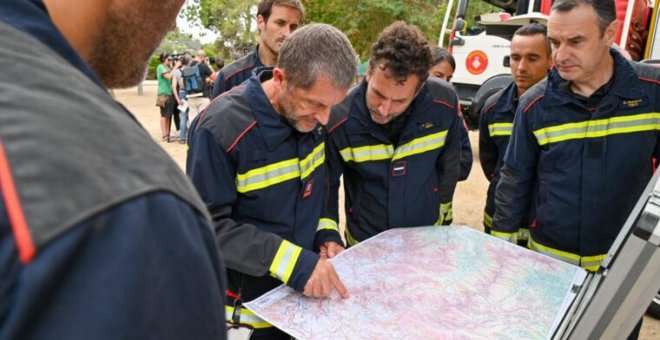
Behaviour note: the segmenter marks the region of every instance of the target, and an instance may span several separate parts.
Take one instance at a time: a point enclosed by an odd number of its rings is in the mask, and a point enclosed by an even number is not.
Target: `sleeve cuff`
[[[314,269],[319,258],[319,255],[304,249],[284,239],[278,249],[269,269],[270,275],[280,280],[297,291],[303,291],[306,284]]]
[[[315,250],[319,250],[321,245],[327,242],[331,242],[333,241],[338,243],[345,247],[345,245],[341,238],[337,222],[331,219],[327,218],[321,218],[318,225],[315,238]]]

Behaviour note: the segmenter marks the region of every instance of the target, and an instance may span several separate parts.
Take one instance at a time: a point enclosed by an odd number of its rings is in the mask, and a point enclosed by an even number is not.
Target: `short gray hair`
[[[551,11],[564,12],[568,12],[578,6],[583,4],[593,8],[597,15],[598,27],[602,38],[606,28],[616,19],[616,8],[614,0],[559,0],[554,2],[551,8]]]
[[[287,80],[292,87],[307,89],[311,87],[319,77],[324,76],[328,78],[337,89],[347,89],[353,84],[356,75],[357,65],[354,50],[348,38],[339,30],[331,25],[323,24],[310,24],[298,29],[285,40],[278,57],[277,67],[284,70]]]

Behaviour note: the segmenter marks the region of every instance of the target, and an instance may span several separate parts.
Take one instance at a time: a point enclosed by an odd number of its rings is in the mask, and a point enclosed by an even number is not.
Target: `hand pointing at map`
[[[341,281],[335,270],[333,265],[325,259],[319,259],[313,272],[306,284],[304,288],[303,294],[312,297],[329,297],[333,289],[336,289],[342,298],[347,298],[348,294],[347,290]]]

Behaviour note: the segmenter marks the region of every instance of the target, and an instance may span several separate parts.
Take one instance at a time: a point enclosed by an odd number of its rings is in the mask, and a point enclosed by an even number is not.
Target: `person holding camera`
[[[168,53],[164,52],[159,55],[160,63],[157,68],[156,73],[158,83],[157,98],[156,106],[160,107],[161,121],[161,140],[164,142],[171,142],[170,133],[172,117],[175,110],[175,106],[174,99],[172,95],[172,74],[179,66],[175,65],[171,57]],[[171,68],[174,65],[174,69]]]

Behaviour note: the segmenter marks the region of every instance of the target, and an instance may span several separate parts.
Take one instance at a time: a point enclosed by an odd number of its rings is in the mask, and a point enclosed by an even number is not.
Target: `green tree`
[[[201,22],[202,26],[219,34],[220,38],[216,41],[215,48],[225,58],[229,57],[231,51],[242,50],[247,47],[256,45],[257,40],[256,7],[258,0],[190,0],[183,15],[187,16],[189,22]]]

